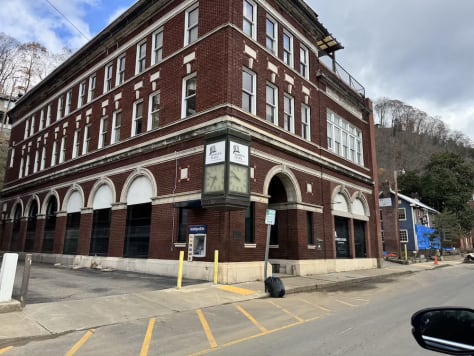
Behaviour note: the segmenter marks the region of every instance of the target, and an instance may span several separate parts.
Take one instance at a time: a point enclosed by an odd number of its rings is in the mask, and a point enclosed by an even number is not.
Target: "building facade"
[[[318,15],[301,0],[139,1],[17,102],[10,114],[13,125],[2,200],[1,250],[32,252],[37,260],[62,261],[168,275],[176,275],[180,251],[186,258],[184,276],[212,280],[214,251],[219,251],[219,280],[224,283],[262,279],[267,234],[266,209],[276,210],[275,224],[270,227],[269,260],[283,272],[300,275],[374,267],[382,256],[380,234],[372,104],[356,81],[335,62],[335,52],[343,48],[319,21]],[[320,58],[329,58],[332,66],[325,66]]]

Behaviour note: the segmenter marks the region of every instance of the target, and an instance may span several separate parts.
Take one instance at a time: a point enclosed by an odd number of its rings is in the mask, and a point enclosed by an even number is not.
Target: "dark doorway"
[[[341,217],[335,217],[335,228],[336,234],[335,238],[336,248],[336,258],[350,258],[349,239],[348,219]]]
[[[367,257],[365,238],[365,227],[366,223],[362,221],[354,221],[354,229],[355,251],[355,257],[359,258],[363,258]]]
[[[90,245],[90,255],[107,256],[108,252],[109,236],[110,231],[111,215],[111,211],[110,207],[105,209],[100,209],[94,210],[93,215],[93,223],[91,240]]]
[[[12,251],[18,251],[18,250],[20,243],[21,218],[22,213],[22,209],[20,204],[17,204],[14,214],[13,225],[12,236],[9,250]]]
[[[66,233],[64,241],[64,247],[63,254],[70,254],[74,255],[77,254],[77,249],[79,237],[80,224],[81,214],[80,212],[76,212],[67,214],[67,218]]]
[[[270,197],[268,202],[269,208],[272,208],[272,205],[279,204],[287,202],[287,197],[286,190],[283,183],[278,176],[272,178],[269,186],[268,193]],[[283,211],[276,211],[275,224],[271,226],[270,235],[270,245],[279,245],[279,235],[278,222],[282,215]]]
[[[49,253],[53,253],[56,224],[57,202],[55,197],[51,197],[48,202],[46,211],[44,236],[42,248],[42,252]]]
[[[151,211],[152,204],[150,203],[129,205],[127,209],[127,219],[126,234],[124,248],[124,257],[137,258],[147,258],[148,256],[149,241],[150,235]]]
[[[33,201],[30,208],[29,213],[27,226],[27,230],[25,242],[25,246],[24,250],[27,252],[31,252],[34,251],[35,243],[36,229],[38,210],[38,205],[36,201]]]

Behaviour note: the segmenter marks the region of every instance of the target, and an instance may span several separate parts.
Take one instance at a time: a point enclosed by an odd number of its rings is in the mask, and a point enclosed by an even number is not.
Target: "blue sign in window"
[[[193,225],[189,226],[189,233],[192,234],[207,234],[207,225]]]

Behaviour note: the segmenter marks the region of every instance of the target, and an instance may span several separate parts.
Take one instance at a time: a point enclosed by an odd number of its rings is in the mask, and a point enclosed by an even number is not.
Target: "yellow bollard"
[[[215,250],[214,253],[214,278],[213,283],[216,284],[218,283],[218,257],[219,253],[218,250]]]
[[[184,259],[184,251],[180,251],[179,260],[178,277],[177,284],[177,288],[180,289],[182,285],[182,278]]]
[[[404,244],[404,249],[405,257],[405,261],[409,260],[408,259],[408,258],[407,254],[408,256],[407,251],[407,244]]]

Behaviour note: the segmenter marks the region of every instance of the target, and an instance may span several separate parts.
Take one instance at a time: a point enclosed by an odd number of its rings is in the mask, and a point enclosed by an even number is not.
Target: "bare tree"
[[[20,43],[15,39],[3,33],[0,33],[0,93],[8,95],[14,90],[14,78],[16,70],[17,70],[16,61],[20,45]]]

